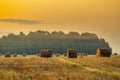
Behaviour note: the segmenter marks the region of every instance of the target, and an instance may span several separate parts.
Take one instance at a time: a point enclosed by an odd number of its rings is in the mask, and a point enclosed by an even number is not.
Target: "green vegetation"
[[[9,36],[3,36],[0,40],[0,51],[1,53],[5,53],[9,52],[14,54],[15,53],[23,54],[22,53],[32,54],[36,54],[40,52],[41,50],[46,49],[50,49],[55,53],[61,53],[61,54],[66,52],[66,49],[70,48],[74,48],[75,49],[79,52],[84,53],[95,54],[98,47],[99,48],[110,48],[108,43],[103,39],[99,39],[96,34],[90,33],[84,33],[80,34],[76,32],[70,32],[67,34],[63,33],[62,31],[56,32],[55,31],[51,33],[50,33],[46,31],[41,31],[39,30],[35,32],[31,32],[27,35],[26,35],[22,32],[21,31],[19,35],[16,35],[11,33],[7,35]]]
[[[2,56],[0,56],[0,80],[120,80],[120,56],[113,56],[110,58],[97,58],[94,56],[82,57],[84,58],[79,57],[75,59],[71,59],[66,57],[61,56],[59,57],[55,57],[55,56],[51,58],[43,58],[36,56],[30,56],[24,57],[20,56],[16,57],[6,58]]]

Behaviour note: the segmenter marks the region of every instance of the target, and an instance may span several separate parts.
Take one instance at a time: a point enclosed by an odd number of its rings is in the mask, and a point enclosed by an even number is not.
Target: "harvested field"
[[[33,56],[22,57],[22,56],[7,58],[0,56],[0,80],[120,80],[120,56],[114,56],[110,58],[96,58],[96,56],[91,56],[80,58],[80,57],[73,59],[72,59],[65,57],[61,56],[59,57],[55,57],[55,56],[51,58],[42,58],[33,55]]]

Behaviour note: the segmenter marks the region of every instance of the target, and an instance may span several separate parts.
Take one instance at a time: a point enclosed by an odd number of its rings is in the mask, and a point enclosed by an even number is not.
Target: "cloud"
[[[0,19],[0,22],[7,22],[12,23],[23,24],[30,25],[39,24],[40,22],[39,21],[31,20],[19,19]]]

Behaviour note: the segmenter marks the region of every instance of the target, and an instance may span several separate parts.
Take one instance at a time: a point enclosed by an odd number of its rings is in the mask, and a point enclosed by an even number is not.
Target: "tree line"
[[[20,54],[24,53],[31,54],[36,54],[40,52],[41,50],[46,49],[51,49],[54,53],[58,53],[62,54],[66,52],[66,49],[73,48],[71,49],[76,49],[78,52],[83,53],[95,54],[98,47],[99,48],[110,48],[108,42],[106,42],[103,38],[99,38],[96,34],[92,33],[85,32],[85,33],[80,34],[76,32],[70,32],[67,34],[65,34],[65,33],[61,31],[57,32],[55,31],[51,32],[38,30],[39,31],[33,32],[28,32],[30,33],[26,35],[22,32],[21,31],[19,35],[14,35],[16,34],[11,33],[6,36],[2,36],[0,39],[0,53],[4,53],[3,54],[8,52],[13,54],[15,53]]]

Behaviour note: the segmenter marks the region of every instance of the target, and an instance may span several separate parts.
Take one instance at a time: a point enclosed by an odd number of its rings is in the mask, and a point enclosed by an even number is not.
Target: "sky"
[[[120,0],[0,0],[0,36],[5,35],[6,35],[11,32],[17,34],[21,31],[27,33],[30,31],[42,30],[49,31],[62,31],[66,33],[67,33],[70,31],[75,31],[80,33],[84,32],[88,32],[95,33],[100,37],[106,38],[104,39],[109,42],[110,46],[113,48],[113,52],[115,52],[120,53],[120,28]]]

